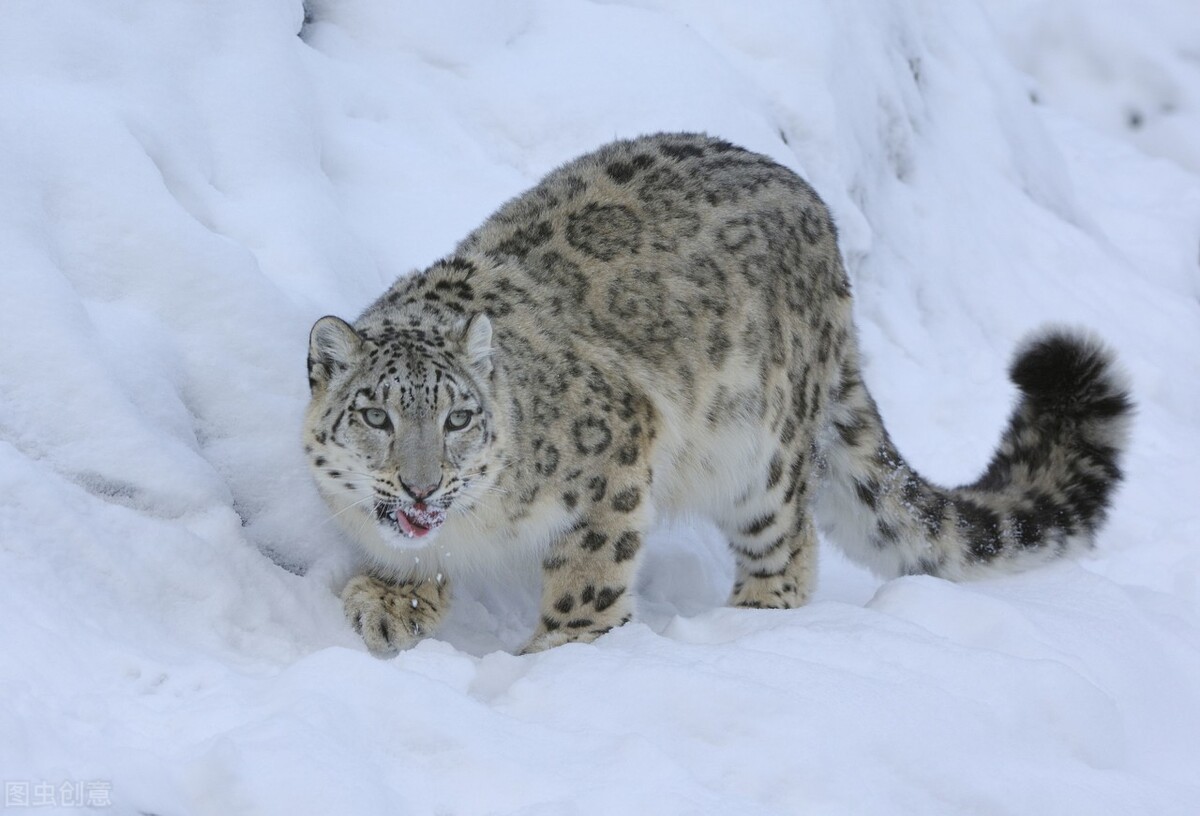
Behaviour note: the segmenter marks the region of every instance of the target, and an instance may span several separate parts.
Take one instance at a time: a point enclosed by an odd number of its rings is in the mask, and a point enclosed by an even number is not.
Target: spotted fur
[[[567,164],[503,207],[444,259],[423,272],[401,279],[352,325],[325,317],[314,326],[308,355],[312,396],[305,427],[306,449],[321,491],[367,557],[366,571],[342,592],[348,617],[376,654],[390,654],[433,630],[448,606],[451,572],[519,553],[534,553],[544,565],[540,622],[527,650],[591,639],[631,618],[634,581],[646,533],[656,518],[687,513],[707,514],[725,532],[738,566],[732,604],[789,608],[806,602],[815,577],[817,519],[829,537],[881,574],[927,573],[955,579],[1024,567],[1090,546],[1120,478],[1119,463],[1132,404],[1108,351],[1088,335],[1052,329],[1026,342],[1011,371],[1022,395],[992,463],[976,483],[950,490],[921,478],[896,452],[862,380],[848,284],[828,210],[797,175],[762,156],[702,135],[666,134],[615,143]]]

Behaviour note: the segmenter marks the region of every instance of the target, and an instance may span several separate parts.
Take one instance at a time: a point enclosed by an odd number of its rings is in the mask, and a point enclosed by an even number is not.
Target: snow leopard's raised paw
[[[434,630],[442,617],[448,587],[447,582],[434,580],[391,582],[363,573],[351,579],[341,593],[346,618],[360,635],[371,653],[376,657],[388,658],[411,646]]]

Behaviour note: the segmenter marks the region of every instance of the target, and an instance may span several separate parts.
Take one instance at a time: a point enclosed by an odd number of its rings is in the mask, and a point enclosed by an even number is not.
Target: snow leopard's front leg
[[[360,574],[349,581],[341,594],[347,619],[359,634],[372,654],[382,658],[391,657],[434,631],[448,609],[450,592],[449,582],[442,576],[432,579],[387,580],[370,574]]]
[[[648,479],[631,479],[627,472],[624,479],[598,477],[606,483],[599,499],[593,502],[589,512],[555,543],[543,562],[543,586],[539,626],[523,653],[536,652],[569,642],[588,642],[631,619],[633,611],[632,593],[636,568],[649,521]]]

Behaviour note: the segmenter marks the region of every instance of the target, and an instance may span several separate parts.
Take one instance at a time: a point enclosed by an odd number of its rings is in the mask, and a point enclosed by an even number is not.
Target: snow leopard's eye
[[[459,410],[451,412],[448,416],[445,423],[446,430],[451,431],[461,430],[469,424],[472,418],[472,412],[467,410]]]
[[[390,420],[386,411],[378,408],[365,408],[361,412],[364,422],[371,427],[379,429],[387,429],[391,425]]]

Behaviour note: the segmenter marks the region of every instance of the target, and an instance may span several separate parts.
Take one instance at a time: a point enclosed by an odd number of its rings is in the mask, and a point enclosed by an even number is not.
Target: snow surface
[[[1200,18],[1192,0],[832,0],[755,2],[526,0],[508,3],[315,0],[307,27],[299,0],[9,0],[0,25],[0,762],[6,798],[23,787],[93,780],[120,814],[1067,814],[1194,814],[1200,812],[1200,89]],[[612,138],[670,129],[704,130],[767,153],[806,175],[834,209],[854,283],[871,387],[900,448],[920,470],[945,483],[972,479],[985,464],[1013,399],[1003,368],[1021,334],[1048,319],[1092,326],[1117,347],[1134,380],[1139,408],[1127,482],[1094,558],[965,586],[917,576],[882,583],[827,552],[815,603],[789,612],[723,609],[733,564],[708,526],[665,528],[654,537],[639,591],[641,619],[590,644],[513,657],[535,621],[535,575],[463,584],[447,629],[390,662],[370,657],[344,622],[335,592],[351,561],[309,479],[298,448],[307,328],[323,313],[353,317],[396,276],[438,258],[494,208],[559,163]],[[40,812],[78,812],[62,791]]]

